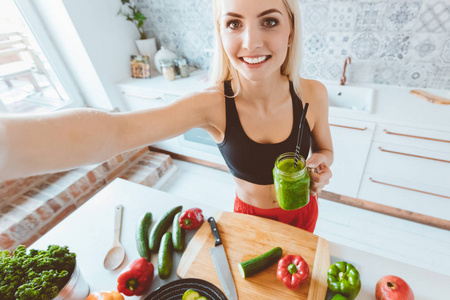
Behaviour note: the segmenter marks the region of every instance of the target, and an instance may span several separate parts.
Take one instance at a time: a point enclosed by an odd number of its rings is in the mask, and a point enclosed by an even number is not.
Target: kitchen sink
[[[373,109],[374,94],[374,90],[370,88],[335,85],[327,85],[329,105],[331,109],[338,110],[348,111],[349,110],[359,112],[368,113],[372,113]]]

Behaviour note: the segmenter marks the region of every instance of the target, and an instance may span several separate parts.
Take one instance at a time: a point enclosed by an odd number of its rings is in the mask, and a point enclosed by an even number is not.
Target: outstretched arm
[[[27,116],[1,116],[0,121],[0,181],[7,179],[69,169],[82,164],[98,163],[114,156],[120,147],[118,136],[118,126],[117,117],[112,114],[92,109],[80,108],[39,115]]]
[[[22,177],[66,170],[79,166],[103,162],[122,152],[147,145],[163,139],[178,135],[194,127],[205,127],[206,121],[201,104],[206,102],[194,95],[183,99],[165,107],[134,112],[118,113],[110,113],[88,108],[73,109],[38,115],[26,116],[0,116],[0,181]]]

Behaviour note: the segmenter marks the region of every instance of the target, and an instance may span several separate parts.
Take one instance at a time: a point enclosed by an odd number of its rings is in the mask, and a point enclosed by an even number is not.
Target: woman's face
[[[277,72],[280,73],[281,66],[285,60],[287,52],[291,30],[288,13],[282,0],[221,0],[220,32],[224,49],[231,63],[238,72],[247,79],[254,81],[262,79]]]

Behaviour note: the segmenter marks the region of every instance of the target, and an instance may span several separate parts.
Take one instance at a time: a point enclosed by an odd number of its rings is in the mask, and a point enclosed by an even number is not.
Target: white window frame
[[[69,98],[71,101],[59,109],[65,108],[87,106],[78,86],[73,78],[72,74],[63,59],[54,43],[52,38],[46,28],[32,0],[14,0],[23,17],[27,23],[30,29],[41,48],[57,75]]]

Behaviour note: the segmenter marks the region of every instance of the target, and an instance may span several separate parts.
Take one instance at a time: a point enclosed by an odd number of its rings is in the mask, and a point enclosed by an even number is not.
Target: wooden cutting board
[[[235,213],[222,212],[214,215],[234,279],[239,299],[306,299],[310,300],[325,299],[327,287],[326,277],[330,262],[328,242],[324,239],[301,229],[276,221],[255,216]],[[310,271],[310,278],[297,289],[293,291],[287,288],[276,276],[277,264],[273,265],[267,269],[247,279],[241,277],[238,267],[238,263],[257,256],[278,246],[283,249],[283,256],[289,254],[302,256],[308,264]],[[182,257],[176,273],[182,278],[201,278],[214,284],[223,291],[209,251],[214,245],[214,241],[209,224],[206,220],[190,241]]]

